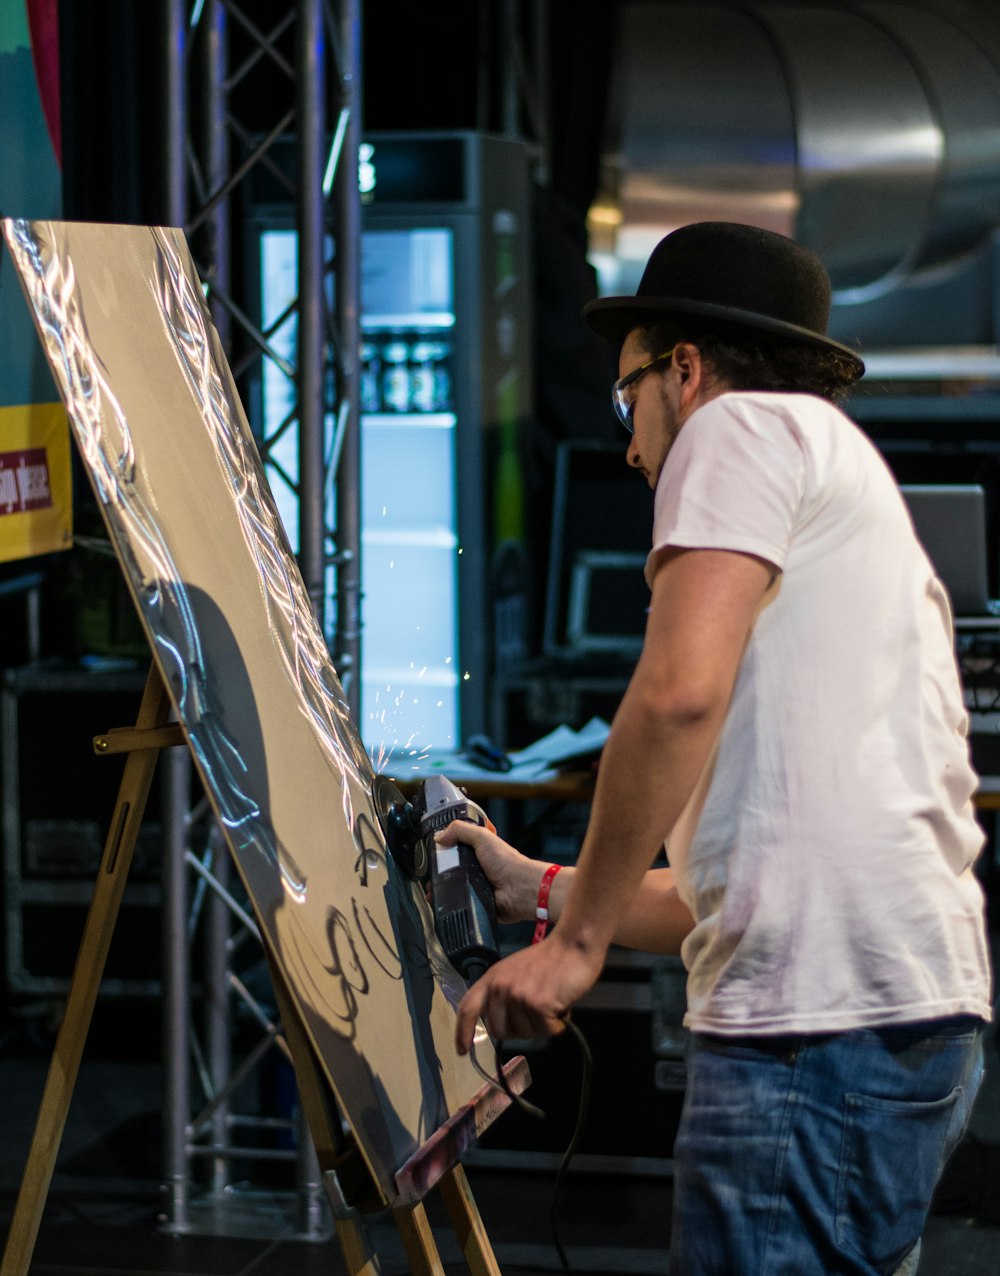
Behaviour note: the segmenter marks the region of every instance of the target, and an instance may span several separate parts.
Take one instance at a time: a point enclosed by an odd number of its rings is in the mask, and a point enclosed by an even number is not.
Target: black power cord
[[[580,1051],[582,1068],[580,1094],[576,1123],[568,1146],[562,1158],[554,1179],[550,1215],[550,1227],[554,1245],[564,1272],[569,1276],[573,1273],[560,1238],[558,1214],[559,1196],[569,1167],[582,1135],[589,1109],[592,1069],[592,1057],[586,1037],[568,1015],[565,1020],[566,1028],[574,1038]],[[546,1114],[541,1108],[512,1091],[503,1069],[500,1056],[503,1042],[498,1038],[494,1043],[496,1076],[489,1076],[476,1059],[474,1046],[472,1052],[473,1066],[493,1087],[500,1090],[523,1112],[534,1119],[545,1119]]]

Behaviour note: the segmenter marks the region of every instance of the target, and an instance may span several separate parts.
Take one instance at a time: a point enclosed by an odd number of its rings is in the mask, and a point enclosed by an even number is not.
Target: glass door
[[[460,551],[457,530],[455,455],[456,424],[454,344],[455,308],[453,231],[445,228],[369,229],[362,236],[361,468],[362,478],[362,735],[377,764],[392,754],[413,758],[430,748],[452,749],[458,745],[459,685],[457,558]]]

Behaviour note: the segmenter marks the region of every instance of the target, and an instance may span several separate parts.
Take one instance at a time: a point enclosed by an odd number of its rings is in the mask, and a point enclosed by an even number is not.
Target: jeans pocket
[[[920,1237],[948,1145],[949,1129],[964,1087],[958,1086],[943,1098],[926,1102],[892,1100],[851,1093],[846,1095],[843,1146],[838,1178],[836,1230],[838,1243],[849,1253],[867,1263],[879,1273],[891,1273]]]

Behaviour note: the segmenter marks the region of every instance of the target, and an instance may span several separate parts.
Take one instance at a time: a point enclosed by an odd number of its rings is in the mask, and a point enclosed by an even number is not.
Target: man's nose
[[[629,465],[634,468],[641,468],[641,461],[635,439],[634,435],[630,437],[626,455],[626,460]]]

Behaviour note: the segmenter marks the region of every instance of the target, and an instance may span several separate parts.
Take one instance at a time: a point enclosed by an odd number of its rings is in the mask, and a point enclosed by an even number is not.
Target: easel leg
[[[321,1077],[311,1046],[279,967],[268,955],[272,982],[284,1034],[294,1066],[300,1099],[322,1172],[324,1185],[332,1208],[336,1235],[350,1276],[379,1276],[381,1269],[360,1210],[349,1205],[341,1184],[341,1174],[334,1166],[348,1169],[344,1163],[352,1144],[339,1127],[339,1119],[327,1085]]]
[[[369,1234],[359,1211],[340,1207],[335,1203],[339,1194],[335,1184],[331,1185],[328,1174],[325,1181],[331,1201],[335,1205],[333,1210],[336,1234],[349,1276],[380,1276],[381,1267],[370,1240]]]
[[[461,1245],[471,1276],[501,1276],[488,1236],[462,1165],[458,1163],[445,1174],[438,1185],[452,1224],[453,1229]]]
[[[393,1209],[393,1216],[398,1229],[414,1276],[444,1276],[444,1271],[430,1224],[422,1202]]]
[[[73,975],[44,1090],[34,1134],[9,1233],[0,1276],[27,1276],[91,1019],[113,934],[159,751],[153,747],[129,753]],[[158,671],[153,666],[148,677],[137,720],[137,728],[159,727],[167,721],[170,703]]]

